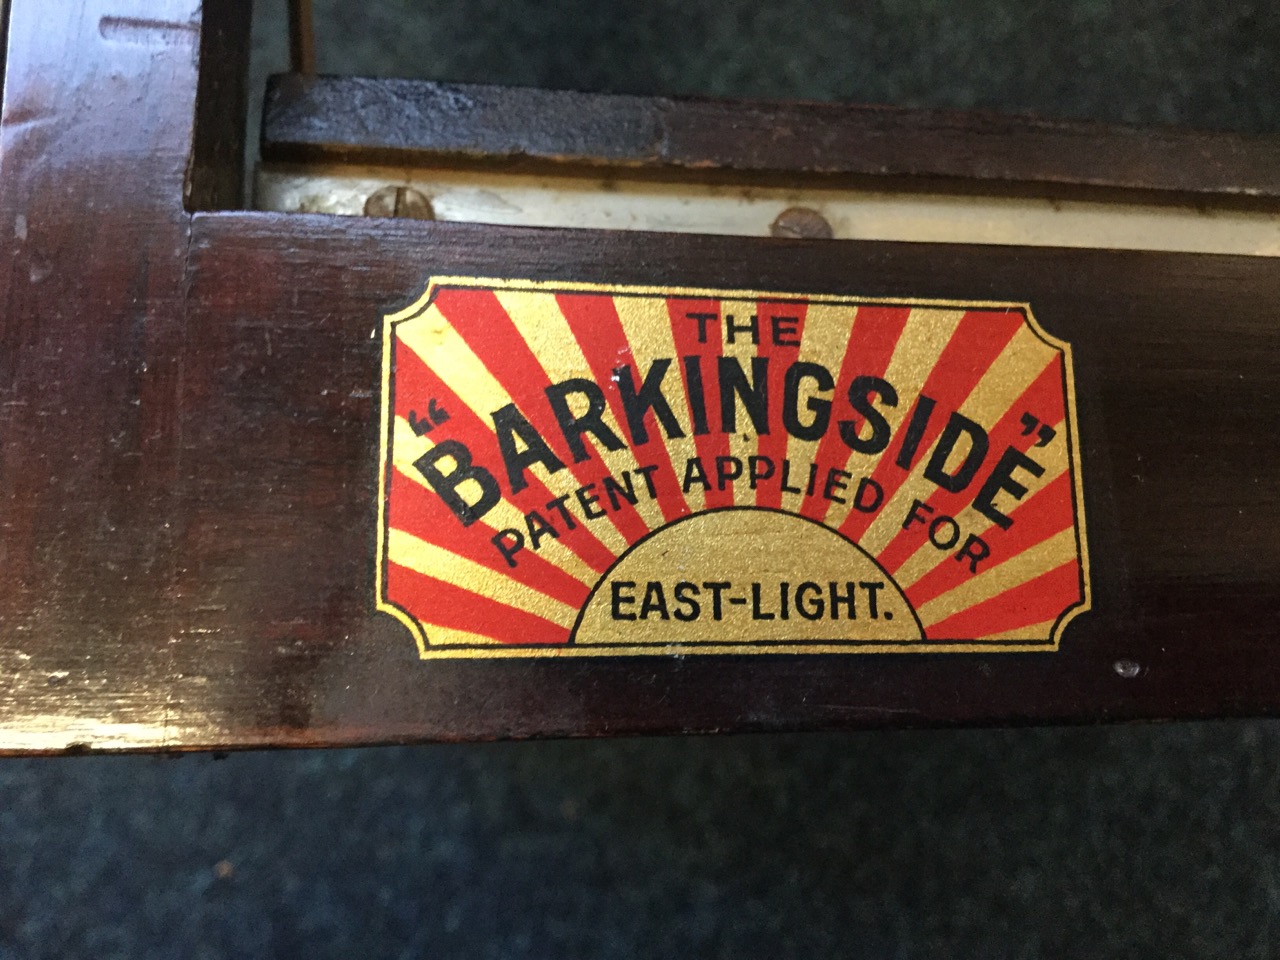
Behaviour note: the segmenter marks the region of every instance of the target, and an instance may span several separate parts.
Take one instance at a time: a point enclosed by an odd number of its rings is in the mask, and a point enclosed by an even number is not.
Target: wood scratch
[[[919,715],[921,711],[911,708],[900,708],[866,705],[828,704],[820,704],[819,709],[844,713],[864,713],[876,715]]]
[[[103,16],[99,22],[99,34],[107,41],[134,45],[171,47],[191,42],[198,30],[198,24],[122,16]]]

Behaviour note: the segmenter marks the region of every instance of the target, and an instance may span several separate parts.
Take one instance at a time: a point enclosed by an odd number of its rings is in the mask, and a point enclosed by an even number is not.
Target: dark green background
[[[1280,951],[1280,726],[1270,721],[1121,728],[868,733],[485,745],[156,759],[143,757],[0,761],[0,958],[749,957],[776,958],[1271,957]],[[1077,2],[681,3],[381,2],[317,2],[322,70],[607,90],[791,96],[1006,110],[1276,133],[1280,6],[1223,2]],[[284,67],[283,0],[259,0],[256,78]]]
[[[320,72],[421,77],[616,92],[791,97],[1040,112],[1047,115],[1275,132],[1279,114],[1274,90],[1280,66],[1280,5],[1226,0],[1076,0],[1070,3],[1027,0],[883,0],[861,3],[821,0],[791,4],[766,0],[652,0],[624,3],[578,0],[539,3],[528,0],[315,0]],[[279,0],[259,0],[258,49],[264,64],[274,58],[282,70],[287,55]]]

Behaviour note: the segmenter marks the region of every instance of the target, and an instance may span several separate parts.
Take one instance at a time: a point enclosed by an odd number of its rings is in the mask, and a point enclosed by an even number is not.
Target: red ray
[[[566,644],[569,637],[568,629],[541,618],[394,563],[388,563],[388,600],[436,626],[467,631],[490,637],[504,644]],[[431,626],[425,626],[429,642]]]
[[[799,340],[803,336],[808,307],[807,303],[791,301],[762,301],[756,307],[760,326],[757,356],[770,358],[768,385],[771,400],[770,409],[779,409],[785,383],[785,370],[799,357],[799,347],[775,345],[771,320],[773,316],[796,317],[795,334],[782,330],[781,338],[786,341]],[[758,437],[758,454],[771,459],[776,471],[780,472],[787,453],[788,437],[780,417],[770,423],[770,434]],[[757,489],[755,503],[760,506],[777,508],[781,505],[782,493],[779,477],[776,473],[772,480],[765,482]]]
[[[928,639],[979,639],[1052,620],[1081,599],[1078,561],[1074,559],[1058,567],[931,626],[926,631]]]
[[[631,440],[617,384],[613,379],[613,370],[619,366],[631,364],[638,387],[647,372],[637,367],[612,297],[607,295],[562,294],[557,296],[557,302],[589,364],[596,382],[603,387],[612,413],[626,440]],[[652,481],[660,492],[658,502],[666,521],[670,522],[690,512],[683,497],[675,495],[680,489],[680,479],[676,476],[661,426],[651,416],[648,442],[640,447],[632,447],[638,463],[648,459],[657,465]],[[675,382],[679,375],[679,358],[672,358],[673,365],[666,375],[666,382]],[[680,419],[681,411],[673,410]]]
[[[397,482],[396,494],[388,504],[388,523],[390,528],[404,530],[419,538],[479,564],[575,608],[581,607],[590,592],[587,586],[528,548],[516,555],[518,565],[512,568],[489,540],[497,530],[481,521],[468,528],[459,523],[442,500],[397,470],[394,475]]]
[[[861,375],[884,376],[906,324],[911,309],[900,307],[858,307],[849,342],[836,375],[835,407],[841,409],[841,391],[846,390],[854,377]],[[833,424],[818,444],[815,457],[820,470],[832,467],[843,468],[851,451],[840,438],[836,423],[837,417],[833,415]],[[800,510],[801,514],[821,521],[829,504],[816,487],[814,495],[805,497]],[[807,468],[802,464],[795,464],[796,473],[807,480]]]
[[[580,484],[599,483],[609,472],[591,438],[586,441],[590,457],[582,463],[575,463],[551,411],[544,391],[552,382],[491,289],[442,289],[436,300],[436,306],[490,372],[507,391],[518,408],[550,446]],[[634,507],[624,502],[620,511],[610,511],[607,522],[611,520],[626,540],[632,544],[650,530]]]
[[[700,356],[709,433],[694,437],[696,450],[709,477],[714,478],[715,457],[730,455],[729,438],[719,430],[719,396],[716,373],[716,358],[722,355],[721,302],[715,299],[668,298],[667,302],[674,340],[679,357]],[[706,496],[707,509],[733,505],[732,489],[718,490],[713,479]],[[707,325],[707,343],[699,343],[697,322],[688,318],[687,313],[715,313],[717,321]],[[689,423],[693,422],[692,408],[693,402],[682,358],[679,362],[689,404]],[[676,464],[677,471],[683,480],[684,465]]]
[[[432,437],[453,438],[463,442],[470,450],[476,463],[484,465],[498,476],[508,499],[523,512],[537,510],[552,519],[555,515],[544,506],[556,497],[538,478],[531,476],[529,486],[519,494],[511,495],[502,475],[501,459],[492,425],[486,424],[407,346],[397,344],[395,355],[394,404],[396,415],[407,418],[412,410],[422,417],[429,400],[434,398],[451,418],[432,433]],[[591,524],[603,521],[584,522],[581,518],[573,531],[561,530],[561,541],[592,569],[602,574],[614,561],[617,556],[590,531]],[[389,487],[391,500],[400,493],[393,473]],[[557,518],[553,518],[558,529],[565,525]]]
[[[1009,445],[1026,453],[1036,441],[1036,435],[1022,436],[1021,416],[1027,411],[1058,431],[1053,443],[1066,444],[1067,440],[1062,424],[1064,413],[1063,383],[1060,360],[1056,355],[1040,374],[1003,414],[989,433],[990,448],[983,468],[966,489],[954,494],[939,488],[925,501],[936,515],[958,516],[975,498],[989,472]],[[922,543],[922,526],[916,525],[909,530],[899,530],[893,539],[877,558],[881,565],[894,574]],[[991,533],[1002,532],[999,527],[993,527]],[[939,553],[940,562],[947,556]],[[1070,503],[1069,488],[1066,497]],[[989,545],[992,541],[984,535]]]
[[[902,442],[894,439],[881,457],[871,477],[883,487],[886,505],[910,474],[928,454],[951,412],[959,408],[1024,322],[1018,312],[970,311],[965,313],[927,378],[921,392],[937,400],[937,405],[921,440],[911,470],[904,470],[894,463]],[[879,514],[851,511],[839,531],[857,542]],[[908,422],[911,414],[909,410],[902,423]],[[907,403],[911,398],[900,398],[900,402]]]
[[[1008,514],[1014,523],[1006,530],[994,526],[982,535],[991,548],[990,565],[1006,561],[1062,531],[1071,527],[1074,521],[1072,505],[1072,480],[1070,471],[1066,471]],[[966,562],[956,562],[953,553],[939,551],[940,563],[905,591],[915,609],[969,579],[971,566]]]

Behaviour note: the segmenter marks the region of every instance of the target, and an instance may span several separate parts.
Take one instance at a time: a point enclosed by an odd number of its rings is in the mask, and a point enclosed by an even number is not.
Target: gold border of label
[[[722,288],[678,287],[447,276],[429,278],[425,292],[409,306],[383,317],[380,406],[377,551],[375,559],[376,612],[387,613],[406,627],[416,641],[420,659],[498,659],[544,657],[679,656],[738,654],[1000,653],[1057,652],[1065,626],[1092,608],[1092,599],[1077,418],[1074,366],[1070,345],[1044,331],[1027,302],[828,295]],[[425,312],[438,290],[445,287],[532,292],[583,292],[674,297],[755,300],[803,300],[810,303],[859,305],[869,303],[909,306],[978,309],[1020,309],[1033,333],[1063,354],[1069,443],[1069,466],[1073,474],[1074,515],[1081,571],[1082,601],[1068,608],[1057,618],[1048,643],[1027,644],[1014,641],[859,643],[823,644],[776,644],[754,643],[639,645],[633,647],[557,646],[431,647],[421,624],[399,607],[385,600],[386,516],[392,372],[393,325]]]

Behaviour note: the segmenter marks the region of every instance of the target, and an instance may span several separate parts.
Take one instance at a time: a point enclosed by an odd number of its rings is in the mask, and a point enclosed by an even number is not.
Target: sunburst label
[[[856,653],[1056,650],[1067,621],[1090,606],[1087,555],[1070,347],[1041,330],[1027,304],[888,299],[460,278],[434,279],[417,303],[384,319],[376,605],[406,625],[424,658],[729,653]]]

